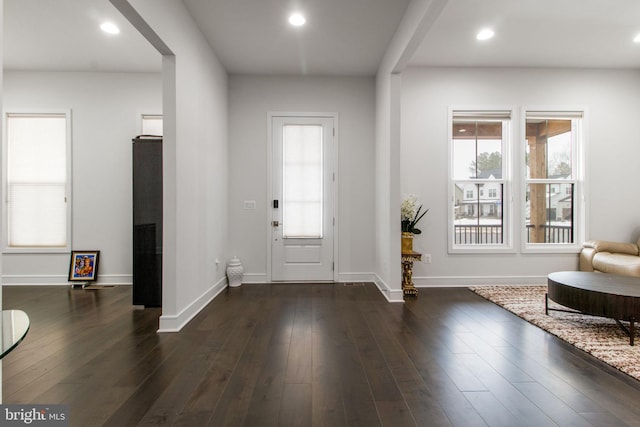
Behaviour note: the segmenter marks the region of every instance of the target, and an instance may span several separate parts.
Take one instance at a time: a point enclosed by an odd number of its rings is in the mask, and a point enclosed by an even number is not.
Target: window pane
[[[8,233],[7,240],[9,246],[56,247],[63,247],[67,245],[67,207],[66,203],[67,171],[66,152],[67,148],[66,123],[66,115],[8,115],[7,122],[8,153],[7,170],[7,209]]]
[[[41,182],[45,181],[63,183],[66,179],[66,118],[62,116],[10,116],[8,120],[8,153],[10,160],[8,167],[8,182],[16,181],[23,182]]]
[[[314,125],[284,125],[283,130],[283,231],[284,238],[321,238],[323,234],[322,221],[323,189],[322,156],[323,152],[322,137],[322,126]]]
[[[526,155],[527,179],[572,179],[572,124],[571,120],[527,118],[526,131]]]
[[[163,115],[142,115],[142,134],[144,135],[163,136]]]
[[[9,184],[9,197],[8,214],[10,226],[8,236],[8,244],[12,247],[46,246],[51,247],[64,247],[66,243],[66,217],[65,184]]]
[[[573,203],[574,183],[561,183],[545,184],[527,184],[526,203],[526,215],[527,243],[574,243],[574,212]]]
[[[473,166],[476,159],[475,152],[476,149],[475,140],[471,140],[453,139],[453,179],[460,180],[469,179],[475,177],[475,167]]]
[[[502,179],[502,148],[503,126],[502,121],[486,121],[454,119],[452,132],[453,170],[453,179],[459,180],[470,179]]]
[[[454,223],[454,243],[462,245],[503,244],[503,183],[487,181],[482,183],[459,183],[454,185],[455,203],[454,210],[455,214]],[[485,189],[480,196],[481,189]]]

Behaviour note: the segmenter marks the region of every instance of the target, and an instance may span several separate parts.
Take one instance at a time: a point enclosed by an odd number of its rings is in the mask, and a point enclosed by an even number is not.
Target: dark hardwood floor
[[[140,425],[213,426],[517,426],[640,426],[640,383],[598,361],[463,288],[422,288],[417,299],[390,305],[372,284],[351,287],[340,284],[282,284],[274,285],[248,285],[224,291],[180,333],[156,334],[160,309],[135,310],[131,305],[131,289],[127,287],[87,290],[58,287],[3,287],[3,308],[24,309],[33,323],[25,341],[3,360],[3,403],[64,403],[70,406],[71,426],[133,426]]]

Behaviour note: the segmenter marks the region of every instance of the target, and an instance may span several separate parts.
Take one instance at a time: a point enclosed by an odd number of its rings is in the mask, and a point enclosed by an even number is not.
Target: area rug
[[[548,332],[575,346],[636,379],[640,381],[640,340],[636,334],[635,346],[629,346],[629,338],[612,319],[591,316],[574,313],[551,311],[546,316],[544,302],[547,285],[535,285],[517,286],[473,286],[468,289]],[[551,301],[549,301],[549,308],[565,308]]]

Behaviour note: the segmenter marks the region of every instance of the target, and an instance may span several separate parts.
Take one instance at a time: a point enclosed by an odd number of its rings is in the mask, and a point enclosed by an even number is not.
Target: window
[[[6,202],[6,244],[8,248],[54,248],[67,249],[70,238],[70,220],[69,191],[70,173],[69,169],[70,147],[68,113],[44,114],[17,114],[11,113],[6,116],[7,133],[6,146],[5,198]]]
[[[525,205],[524,214],[525,240],[527,248],[576,245],[583,225],[581,219],[583,210],[579,203],[580,173],[582,162],[579,155],[582,145],[582,112],[553,112],[527,111],[525,127]]]
[[[506,195],[508,186],[506,167],[508,160],[507,154],[510,141],[510,111],[465,111],[453,110],[451,115],[450,154],[450,192],[452,204],[450,206],[449,248],[451,252],[492,248],[497,249],[504,249],[509,246],[511,239],[506,230],[507,221],[504,200],[510,200]]]
[[[146,114],[142,114],[142,119],[141,134],[144,135],[163,136],[163,115]]]
[[[583,191],[584,183],[584,138],[582,128],[585,113],[581,111],[528,111],[524,108],[521,114],[514,117],[511,110],[500,111],[466,110],[451,109],[449,148],[450,158],[449,252],[512,251],[516,241],[520,241],[523,252],[574,252],[580,249],[578,243],[584,240],[585,214]],[[521,126],[520,143],[511,137],[511,122],[514,118]],[[514,176],[519,178],[516,197],[512,180]],[[520,201],[517,205],[512,204],[513,199]],[[512,230],[521,230],[515,236]]]

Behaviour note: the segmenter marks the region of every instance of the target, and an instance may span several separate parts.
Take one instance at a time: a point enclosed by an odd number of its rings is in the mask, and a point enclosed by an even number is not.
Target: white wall
[[[400,170],[399,148],[400,144],[400,120],[398,107],[400,100],[400,76],[387,71],[379,71],[376,80],[376,134],[375,157],[375,222],[376,232],[375,250],[376,271],[375,283],[389,301],[399,302],[403,300],[401,285],[400,233],[401,227],[399,218],[400,194],[399,190]],[[398,209],[398,217],[394,215],[396,205]]]
[[[233,254],[241,258],[245,271],[245,282],[267,282],[267,246],[270,241],[270,211],[267,198],[268,149],[267,112],[337,112],[339,116],[338,210],[338,232],[336,236],[339,240],[337,266],[340,280],[371,280],[374,269],[374,176],[373,172],[374,152],[374,78],[326,77],[275,77],[231,75],[229,88],[230,124],[229,175],[230,179],[229,216],[230,247]],[[243,210],[243,200],[256,200],[256,210]]]
[[[108,73],[26,72],[6,71],[3,90],[5,113],[14,110],[35,112],[51,109],[70,109],[72,113],[72,172],[73,176],[72,249],[77,250],[101,250],[98,279],[100,283],[130,284],[132,271],[131,139],[140,132],[140,114],[145,113],[161,113],[161,76],[157,73]],[[3,254],[4,267],[3,278],[4,284],[35,283],[67,283],[70,254]]]
[[[390,302],[403,302],[401,283],[400,206],[401,200],[400,195],[401,165],[400,158],[401,120],[401,74],[424,36],[445,7],[447,0],[410,0],[401,21],[386,49],[376,74],[376,130],[375,179],[376,265],[376,284]]]
[[[171,0],[134,0],[131,4],[139,16],[129,16],[138,26],[140,17],[174,54],[163,57],[164,158],[164,194],[163,313],[160,319],[160,331],[177,331],[202,309],[214,296],[226,286],[224,263],[229,257],[227,204],[228,190],[228,135],[227,74],[182,2]],[[215,262],[216,258],[222,262],[218,266]]]
[[[519,106],[585,106],[588,116],[586,122],[587,150],[587,238],[626,241],[634,241],[640,236],[640,200],[637,196],[637,184],[640,180],[640,138],[634,126],[640,116],[640,72],[634,71],[520,69],[480,69],[410,68],[402,74],[402,193],[416,193],[430,211],[420,224],[423,233],[414,240],[415,250],[432,255],[433,263],[429,265],[418,263],[413,271],[416,285],[450,285],[489,282],[532,282],[545,283],[545,276],[552,271],[577,269],[577,254],[556,255],[520,254],[519,240],[515,245],[518,253],[495,255],[448,255],[447,250],[447,169],[448,107],[452,105],[477,106],[508,105]]]

